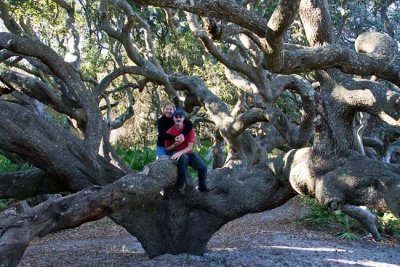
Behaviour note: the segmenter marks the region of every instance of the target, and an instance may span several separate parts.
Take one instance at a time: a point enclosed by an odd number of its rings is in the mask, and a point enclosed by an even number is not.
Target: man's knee
[[[189,158],[187,154],[182,154],[184,155],[181,155],[178,161],[178,164],[187,164],[189,160]]]

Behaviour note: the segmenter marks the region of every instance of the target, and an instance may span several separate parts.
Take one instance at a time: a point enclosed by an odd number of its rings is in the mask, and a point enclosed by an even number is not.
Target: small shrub
[[[340,234],[339,233],[338,237],[343,239],[357,241],[355,240],[360,240],[360,237],[356,234],[352,232],[344,232]]]
[[[210,153],[211,145],[206,143],[199,146],[196,146],[193,151],[202,158],[202,159],[206,164],[209,168],[212,164],[212,158],[210,157]]]
[[[0,172],[9,172],[24,171],[29,169],[33,167],[31,165],[27,163],[21,164],[16,164],[10,161],[9,159],[2,155],[0,155]]]
[[[398,241],[400,241],[400,219],[397,219],[393,214],[389,212],[385,212],[385,213],[378,214],[378,226],[379,230],[383,233],[391,236],[395,236]]]
[[[310,225],[317,228],[321,230],[328,230],[336,234],[340,237],[349,240],[359,240],[359,234],[366,231],[359,225],[357,221],[349,217],[340,211],[333,211],[324,206],[320,205],[316,200],[308,197],[302,196],[302,201],[305,205],[309,207],[309,212],[307,213],[299,219],[299,223],[306,225]]]
[[[154,148],[153,148],[132,147],[128,148],[116,147],[115,149],[117,153],[126,164],[130,167],[135,170],[141,170],[145,167],[144,166],[150,163],[155,160],[156,160],[156,152]]]
[[[22,164],[16,164],[12,162],[7,158],[4,156],[0,154],[0,171],[1,173],[12,172],[24,171],[32,168],[31,164],[26,163]],[[0,211],[7,209],[10,205],[11,204],[15,202],[15,200],[11,199],[0,199]]]
[[[0,212],[8,208],[9,208],[10,205],[16,201],[12,199],[0,199]]]

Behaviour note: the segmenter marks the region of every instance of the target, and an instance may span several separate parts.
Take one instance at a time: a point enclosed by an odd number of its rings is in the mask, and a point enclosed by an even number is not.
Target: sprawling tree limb
[[[65,191],[65,187],[63,181],[58,180],[57,177],[50,175],[44,171],[36,168],[31,170],[12,173],[0,173],[0,198],[9,198],[20,199],[22,200],[27,198],[34,197],[40,194],[48,194],[57,193]]]
[[[277,178],[263,168],[247,172],[234,174],[230,169],[221,169],[214,172],[210,175],[213,190],[208,193],[200,193],[189,186],[187,195],[183,197],[170,190],[171,185],[176,181],[177,170],[172,161],[168,160],[161,160],[149,165],[143,172],[126,176],[108,186],[88,188],[72,195],[43,203],[22,214],[4,214],[0,226],[1,231],[0,240],[0,264],[13,266],[17,264],[30,240],[37,235],[42,236],[53,231],[77,226],[85,222],[98,219],[109,214],[116,221],[137,237],[150,257],[166,253],[178,254],[185,251],[197,254],[204,253],[205,247],[211,235],[227,222],[249,212],[256,212],[271,209],[282,204],[292,197],[294,193],[286,180]],[[179,227],[173,224],[168,223],[169,219],[179,217]],[[165,199],[161,198],[160,191],[164,188]],[[190,243],[182,242],[188,238],[193,238]],[[154,206],[151,210],[146,209],[147,205]],[[148,231],[143,231],[145,225]],[[198,238],[198,232],[203,234]]]
[[[258,70],[250,65],[246,64],[240,60],[235,57],[230,56],[227,54],[222,53],[222,51],[215,45],[213,40],[209,38],[206,32],[202,29],[200,27],[194,15],[187,12],[186,15],[188,22],[192,32],[193,32],[194,36],[199,37],[205,46],[208,52],[216,58],[229,69],[239,72],[247,76],[251,77],[254,72],[258,72]]]
[[[5,1],[0,1],[0,16],[2,19],[4,23],[4,24],[9,31],[17,34],[21,34],[22,33],[22,29],[21,28],[11,16],[9,15],[8,10],[4,2]]]
[[[109,206],[114,203],[121,200],[119,195],[112,192],[105,192],[96,187],[93,187],[63,198],[60,198],[54,201],[47,201],[20,215],[14,214],[3,215],[0,225],[1,234],[0,237],[0,266],[16,266],[29,243],[33,238],[42,232],[47,233],[59,229],[78,226],[84,222],[98,219],[107,215]]]
[[[391,125],[398,127],[400,126],[400,114],[399,110],[400,106],[400,94],[396,92],[389,90],[383,86],[379,85],[370,87],[366,90],[361,90],[357,93],[366,94],[359,100],[364,100],[363,105],[359,107],[361,110],[377,116],[383,121]],[[370,100],[372,92],[372,98],[375,98],[375,101],[372,106],[368,106],[367,102]],[[352,94],[352,97],[356,98],[356,94]]]
[[[229,135],[228,131],[230,126],[233,121],[228,108],[224,102],[218,97],[208,90],[204,82],[200,79],[196,77],[187,76],[179,75],[175,75],[168,78],[177,90],[188,90],[196,95],[201,104],[206,108],[211,119],[215,122],[217,126],[224,135]]]
[[[118,68],[109,74],[105,76],[96,88],[93,94],[98,97],[108,88],[113,80],[125,74],[131,74],[140,75],[145,77],[148,79],[161,84],[164,82],[164,75],[153,68],[140,67],[136,66],[125,66]]]
[[[368,114],[362,112],[358,112],[360,113],[357,113],[353,121],[353,136],[356,150],[360,152],[363,156],[365,153],[363,142],[363,133],[367,126],[368,116]]]
[[[47,84],[37,79],[32,78],[22,74],[14,72],[9,72],[5,71],[0,74],[0,80],[10,88],[20,91],[25,94],[31,97],[36,99],[44,104],[48,105],[52,107],[57,111],[65,114],[77,120],[79,124],[85,124],[86,120],[82,115],[82,114],[73,109],[65,103],[64,99],[56,91]]]
[[[311,70],[331,68],[336,67],[347,73],[352,73],[362,75],[374,75],[400,85],[399,66],[384,59],[374,56],[363,55],[354,51],[338,46],[331,45],[322,47],[306,48],[299,50],[284,50],[284,63],[278,73],[285,74],[299,73]],[[212,1],[216,3],[210,3],[210,1],[195,1],[190,3],[186,3],[179,1],[141,1],[139,0],[135,2],[145,5],[150,5],[177,8],[191,12],[199,15],[210,16],[226,21],[235,23],[255,33],[260,37],[265,37],[266,29],[268,29],[267,23],[264,19],[258,20],[257,15],[247,10],[242,12],[243,7],[237,8],[241,12],[241,16],[233,16],[234,12],[230,9],[236,9],[236,4],[231,1]],[[255,31],[253,27],[241,19],[247,14],[252,14],[253,18],[250,21],[258,24],[254,27],[261,30]],[[331,40],[327,41],[329,36],[330,27],[324,25],[318,33],[324,33],[325,43],[331,43]],[[330,21],[329,14],[325,14],[326,8],[321,6],[319,15],[327,15]],[[320,0],[313,8],[325,4],[324,0]],[[302,5],[311,7],[306,0]],[[318,26],[317,20],[310,26]],[[228,5],[217,9],[219,5],[224,4]],[[310,38],[309,42],[314,43]],[[324,19],[324,24],[328,21]],[[308,19],[305,16],[303,20]]]
[[[107,5],[106,1],[101,0],[99,10],[101,21],[102,29],[111,37],[116,39],[122,43],[127,53],[128,57],[140,67],[150,70],[159,74],[157,79],[159,83],[164,85],[167,92],[172,98],[177,96],[176,91],[172,87],[168,80],[168,78],[164,71],[161,67],[157,59],[153,58],[154,57],[152,49],[154,50],[152,42],[148,32],[146,36],[146,42],[148,42],[149,49],[149,53],[153,59],[152,61],[146,60],[146,58],[139,53],[138,48],[135,47],[133,39],[131,41],[130,33],[132,28],[132,24],[135,20],[139,18],[136,14],[135,17],[127,6],[125,1],[119,1],[123,8],[130,16],[127,23],[124,28],[124,30],[120,32],[113,29],[110,23],[106,14]]]
[[[88,145],[88,149],[97,152],[101,140],[102,132],[102,118],[96,102],[89,94],[80,78],[80,76],[71,65],[63,61],[63,59],[53,50],[49,47],[39,42],[28,37],[22,37],[12,34],[2,32],[4,33],[0,33],[0,48],[39,59],[48,66],[50,70],[62,80],[71,92],[74,98],[78,100],[87,116],[87,123],[85,129],[85,141]]]
[[[158,59],[150,31],[159,33],[158,29],[153,29],[126,0],[114,1],[115,7],[107,7],[112,1],[101,0],[99,10],[101,26],[110,39],[110,43],[97,46],[102,52],[111,48],[117,62],[100,83],[93,82],[93,92],[86,87],[81,74],[53,51],[35,39],[17,34],[0,33],[0,60],[20,66],[23,59],[32,59],[48,66],[48,70],[28,71],[43,81],[37,83],[25,76],[12,76],[9,72],[0,75],[8,88],[2,88],[0,92],[13,94],[18,99],[0,101],[0,149],[19,154],[47,173],[52,180],[40,180],[41,175],[30,177],[36,187],[30,192],[40,191],[42,182],[57,182],[70,192],[88,188],[72,196],[44,203],[22,214],[10,215],[1,220],[0,247],[0,259],[7,262],[12,254],[18,258],[34,236],[74,226],[107,215],[137,237],[150,257],[166,253],[176,254],[185,252],[202,254],[210,237],[225,223],[247,213],[267,210],[282,204],[295,194],[292,187],[299,193],[315,196],[320,203],[332,208],[342,207],[364,224],[373,232],[373,220],[348,205],[374,205],[382,202],[397,215],[400,215],[399,186],[399,168],[393,165],[367,159],[355,151],[351,127],[354,114],[359,111],[365,111],[399,124],[399,95],[377,84],[350,79],[338,71],[329,68],[336,67],[342,71],[364,75],[372,74],[396,84],[400,83],[398,62],[387,60],[390,53],[380,53],[376,46],[371,49],[363,45],[357,46],[356,51],[335,46],[326,0],[301,1],[301,14],[312,48],[283,45],[282,39],[298,12],[299,1],[280,1],[269,21],[256,14],[256,8],[242,6],[245,1],[218,1],[138,0],[133,2],[182,10],[210,18],[210,22],[219,19],[226,21],[214,28],[207,25],[211,38],[196,24],[193,32],[202,39],[209,52],[230,70],[226,71],[244,93],[233,111],[197,77],[166,73]],[[98,106],[101,95],[107,99],[116,90],[108,90],[122,76],[125,89],[132,85],[129,75],[145,77],[145,82],[150,81],[163,86],[171,97],[178,97],[177,90],[186,92],[185,106],[203,106],[220,134],[217,141],[228,145],[228,156],[224,166],[220,160],[218,168],[209,172],[209,193],[198,192],[190,181],[184,195],[177,195],[175,185],[176,175],[175,161],[157,161],[139,174],[112,162],[112,148],[108,139],[109,130],[114,126],[111,117],[112,102],[108,101],[108,126]],[[77,136],[40,118],[22,105],[26,97],[23,92],[44,102],[64,104],[83,119],[83,136]],[[274,105],[285,89],[295,90],[302,99],[304,113],[301,121],[295,124]],[[314,119],[316,124],[313,147],[289,152],[284,158],[267,159],[267,150],[282,144],[300,147],[309,142]],[[321,85],[316,95],[310,83],[296,76],[275,76],[270,70],[289,74],[318,70],[317,80]],[[15,174],[8,174],[3,176],[7,184],[6,195],[16,181]],[[63,0],[53,0],[71,13],[74,7]],[[123,55],[132,65],[127,67],[118,55]],[[103,32],[96,32],[98,40],[107,38]],[[62,93],[54,93],[55,84],[59,85]],[[63,95],[75,101],[74,105],[64,100]],[[132,115],[132,107],[128,105],[126,115]],[[216,40],[224,42],[223,48],[217,47]],[[233,35],[244,32],[246,37]],[[275,136],[261,136],[272,132]],[[92,188],[93,184],[105,186]],[[268,144],[267,149],[259,144]]]
[[[393,153],[400,153],[400,144],[396,143],[395,144],[391,144],[386,151],[382,158],[382,161],[386,163],[390,163],[391,162],[391,158]]]
[[[371,213],[368,209],[364,209],[360,207],[352,205],[345,204],[338,207],[344,213],[360,222],[363,227],[369,232],[371,233],[373,237],[376,241],[380,241],[381,240],[381,236],[379,232],[378,231],[375,221],[376,220],[376,216]]]
[[[253,12],[248,11],[245,7],[238,5],[236,1],[226,0],[211,1],[209,0],[202,1],[198,0],[189,2],[174,0],[162,1],[164,0],[135,0],[134,2],[144,5],[148,5],[173,8],[183,10],[203,16],[216,18],[234,23],[248,29],[253,32],[262,37],[265,37],[267,26],[267,21]]]
[[[342,151],[337,154],[330,153],[329,159],[310,148],[305,148],[298,150],[293,150],[286,154],[284,172],[288,177],[293,187],[298,193],[313,196],[322,204],[333,209],[342,208],[345,213],[356,219],[369,231],[373,234],[375,239],[379,240],[380,236],[376,229],[372,215],[367,212],[363,212],[354,206],[366,205],[373,208],[380,209],[388,207],[396,216],[400,216],[400,207],[398,194],[400,189],[400,176],[397,168],[388,164],[384,164],[378,161],[369,159],[353,150]],[[326,172],[326,166],[330,166],[330,171]],[[380,172],[380,176],[375,174]]]
[[[80,36],[75,24],[76,24],[75,17],[75,5],[74,1],[70,6],[66,1],[62,0],[53,0],[53,3],[54,2],[64,9],[67,13],[67,17],[65,20],[65,25],[67,29],[71,32],[72,40],[73,43],[71,51],[66,51],[75,57],[72,62],[74,63],[72,63],[77,70],[79,69],[81,61],[81,55],[79,46],[80,42]]]
[[[208,52],[220,61],[226,68],[226,75],[231,82],[240,88],[245,91],[251,91],[257,103],[260,103],[259,96],[261,96],[264,101],[269,102],[271,95],[269,84],[268,73],[263,69],[248,63],[244,62],[244,60],[240,59],[237,52],[238,48],[233,48],[228,51],[228,53],[224,53],[215,45],[213,40],[209,38],[205,31],[198,24],[193,14],[187,12],[187,19],[194,36],[199,37],[202,41]],[[243,46],[239,41],[235,41],[235,46],[243,47]],[[237,72],[246,77],[245,79],[236,73]],[[204,26],[209,28],[212,26],[207,24]],[[209,31],[213,29],[208,29]]]
[[[2,100],[0,103],[0,117],[3,123],[0,126],[0,132],[3,137],[0,143],[0,148],[11,152],[18,153],[22,158],[40,168],[64,181],[69,190],[76,191],[94,184],[107,184],[125,173],[100,157],[97,153],[93,155],[85,143],[66,130],[61,127],[56,126],[42,118],[34,114],[29,110],[17,104]]]
[[[34,57],[39,59],[49,67],[53,73],[62,79],[71,89],[75,94],[80,93],[84,92],[84,87],[80,82],[80,78],[73,68],[68,63],[64,62],[62,58],[53,50],[49,47],[37,41],[26,36],[22,37],[9,33],[2,32],[0,35],[0,49],[6,49],[13,52],[24,55]]]
[[[369,159],[355,151],[352,129],[352,123],[356,112],[366,110],[377,115],[384,110],[397,119],[398,113],[394,108],[398,97],[383,90],[381,86],[375,86],[369,83],[355,81],[336,69],[330,69],[325,71],[318,71],[317,79],[320,83],[320,91],[316,98],[316,108],[317,116],[313,147],[289,151],[285,156],[284,174],[287,175],[293,187],[298,193],[313,196],[322,204],[334,209],[339,208],[357,220],[373,235],[376,240],[381,240],[375,224],[374,218],[370,213],[364,212],[356,206],[361,205],[368,205],[372,207],[378,207],[384,204],[398,217],[400,213],[400,202],[398,197],[390,198],[389,195],[399,195],[400,185],[400,178],[397,167]],[[331,30],[330,20],[322,20],[318,14],[315,21],[312,16],[308,15],[301,19],[311,20],[308,25],[312,25],[316,34],[307,36],[309,42],[315,46],[324,45],[331,43],[332,32],[319,31],[316,29]],[[317,13],[326,8],[326,1],[311,1],[320,8],[309,10]],[[382,106],[384,97],[386,101],[392,101],[387,108]]]
[[[303,23],[307,38],[309,42],[311,47],[327,45],[333,42],[333,35],[332,24],[328,9],[328,4],[326,0],[319,0],[315,1],[309,0],[302,0],[300,6],[300,15]]]
[[[292,1],[288,0],[281,0],[278,4],[270,18],[268,22],[268,26],[266,29],[265,39],[260,40],[262,41],[264,56],[264,64],[266,69],[276,72],[280,72],[284,67],[283,39],[284,35],[294,20],[298,13],[301,0],[296,0]]]
[[[302,49],[302,51],[290,50],[285,51],[286,55],[285,56],[285,66],[281,73],[297,73],[318,69],[337,68],[346,73],[351,73],[364,76],[375,75],[391,82],[399,86],[400,84],[400,67],[394,63],[389,62],[384,58],[372,55],[358,53],[349,49],[333,45]]]
[[[144,37],[147,51],[146,52],[146,56],[148,59],[150,61],[159,68],[161,68],[160,62],[159,61],[157,57],[157,53],[154,46],[154,43],[151,37],[151,32],[150,27],[146,21],[140,17],[137,13],[133,12],[132,7],[124,0],[117,0],[116,3],[124,12],[128,18],[128,23],[125,27],[126,27],[125,31],[128,31],[131,26],[129,24],[138,23],[140,27],[144,30]]]
[[[346,79],[339,84],[330,79],[331,82],[335,83],[332,93],[337,101],[340,101],[342,105],[346,105],[354,108],[355,110],[367,112],[376,116],[387,123],[394,126],[400,126],[400,95],[398,92],[388,89],[385,85],[367,80]]]
[[[273,108],[269,107],[263,110],[261,109],[253,108],[237,117],[232,127],[235,134],[239,134],[245,130],[250,125],[259,121],[270,121],[288,142],[290,146],[298,148],[303,146],[310,140],[313,129],[313,123],[315,116],[314,107],[314,94],[311,84],[299,76],[294,75],[290,76],[278,76],[273,79],[270,86],[274,91],[270,101],[275,101],[281,94],[283,90],[295,90],[301,97],[303,105],[304,113],[301,121],[300,126],[293,124],[285,114],[277,108]]]
[[[78,226],[85,222],[99,219],[110,214],[113,209],[119,209],[125,205],[129,205],[128,198],[139,199],[148,199],[150,194],[152,196],[159,193],[162,188],[172,183],[176,176],[176,169],[169,166],[167,161],[162,161],[151,165],[143,172],[134,176],[127,176],[103,188],[98,186],[85,189],[69,196],[44,202],[26,212],[21,214],[9,213],[10,212],[0,214],[2,216],[0,226],[0,264],[6,266],[15,266],[18,262],[32,238],[38,235],[42,236],[48,233],[59,230]],[[153,166],[158,165],[159,170]],[[166,176],[161,175],[163,172]]]

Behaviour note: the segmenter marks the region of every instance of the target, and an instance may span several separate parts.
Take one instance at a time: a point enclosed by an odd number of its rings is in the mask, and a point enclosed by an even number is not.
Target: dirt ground
[[[400,266],[400,244],[387,236],[381,243],[374,242],[369,236],[357,241],[347,241],[339,238],[329,233],[307,229],[295,222],[302,210],[296,198],[285,205],[273,210],[257,214],[250,214],[229,223],[213,236],[208,245],[208,251],[204,256],[182,255],[163,255],[151,260],[146,255],[139,242],[122,228],[107,219],[85,224],[78,228],[49,235],[40,239],[35,239],[27,249],[19,266],[134,266],[303,266]]]

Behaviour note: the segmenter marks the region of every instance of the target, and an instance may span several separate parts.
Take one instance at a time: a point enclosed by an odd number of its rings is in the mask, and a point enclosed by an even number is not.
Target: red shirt
[[[185,141],[176,147],[175,151],[179,151],[185,149],[188,145],[188,143],[194,143],[195,141],[195,133],[193,129],[185,136]],[[177,136],[181,134],[184,129],[185,125],[181,130],[176,129],[175,125],[173,126],[167,130],[167,133],[173,135],[173,136]],[[172,140],[165,139],[165,146],[166,148],[172,145],[175,142]],[[192,153],[192,151],[190,151],[186,153]]]

